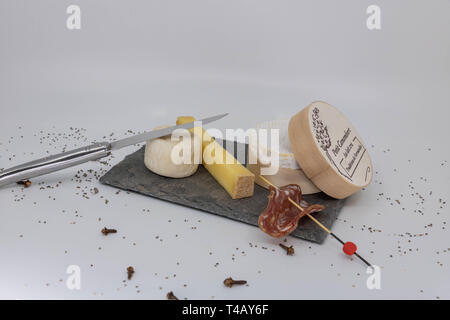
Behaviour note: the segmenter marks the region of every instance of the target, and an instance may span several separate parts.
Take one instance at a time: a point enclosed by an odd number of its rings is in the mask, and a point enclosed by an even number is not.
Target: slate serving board
[[[125,159],[115,166],[100,179],[101,183],[122,189],[135,192],[174,203],[193,208],[234,220],[257,226],[258,217],[266,209],[269,191],[255,184],[254,197],[232,200],[228,194],[203,166],[199,166],[198,171],[191,177],[178,179],[163,177],[153,173],[144,166],[144,156],[145,146],[140,149],[132,154],[128,155]],[[337,217],[345,201],[334,199],[322,193],[303,196],[308,202],[323,204],[327,209],[314,215],[325,227],[330,228]],[[300,220],[298,228],[290,235],[306,240],[318,243],[322,243],[328,234],[306,217],[305,217]],[[246,160],[238,158],[242,164]],[[235,142],[235,151],[239,150]],[[226,143],[222,144],[226,147]]]

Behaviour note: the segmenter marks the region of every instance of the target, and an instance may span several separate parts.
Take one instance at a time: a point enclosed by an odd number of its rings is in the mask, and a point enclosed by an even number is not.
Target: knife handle
[[[111,144],[106,142],[102,142],[100,143],[95,143],[91,145],[55,155],[50,156],[23,164],[6,170],[0,173],[0,187],[13,183],[29,179],[74,166],[90,161],[99,159],[108,156],[111,150]]]

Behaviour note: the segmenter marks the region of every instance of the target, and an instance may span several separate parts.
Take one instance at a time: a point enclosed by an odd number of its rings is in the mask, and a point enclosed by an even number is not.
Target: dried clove
[[[101,231],[105,236],[109,234],[110,233],[117,233],[117,230],[115,229],[109,229],[106,227],[104,227]]]
[[[134,268],[131,266],[130,265],[127,269],[128,280],[131,280],[132,277],[135,272]]]
[[[18,185],[22,185],[26,188],[30,187],[32,183],[30,180],[25,180],[27,181],[21,181],[17,182]]]
[[[230,288],[234,285],[242,285],[247,284],[247,281],[243,280],[233,280],[231,277],[224,280],[224,284],[225,286]]]
[[[294,248],[293,247],[293,246],[288,247],[288,246],[285,245],[280,243],[279,246],[286,250],[287,255],[293,255],[295,252]]]
[[[179,300],[174,294],[171,290],[166,296],[168,300]]]

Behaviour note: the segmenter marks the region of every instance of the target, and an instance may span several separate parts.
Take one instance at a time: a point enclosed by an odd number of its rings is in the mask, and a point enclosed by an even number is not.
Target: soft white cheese
[[[170,135],[151,140],[147,142],[145,151],[144,162],[146,167],[153,172],[162,176],[174,178],[184,178],[192,175],[197,171],[200,160],[194,158],[200,156],[201,156],[201,143],[200,139],[189,132],[189,135],[181,137],[177,140],[172,138]],[[191,154],[183,155],[184,150]],[[163,127],[154,128],[159,129],[164,128],[164,125]]]

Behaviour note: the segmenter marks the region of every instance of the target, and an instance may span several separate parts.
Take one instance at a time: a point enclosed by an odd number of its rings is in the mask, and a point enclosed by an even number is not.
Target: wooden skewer
[[[308,213],[306,213],[307,216],[321,228],[329,234],[343,245],[345,246],[347,244],[343,241],[317,220]],[[371,264],[366,260],[362,257],[355,251],[353,254],[355,254],[360,260],[364,262],[367,266],[372,267],[372,264]],[[302,212],[305,210],[299,205],[299,204],[294,201],[289,197],[288,196],[288,200]],[[269,185],[277,189],[279,189],[278,187],[274,185],[268,180],[264,177],[260,175],[259,177],[265,182]]]

